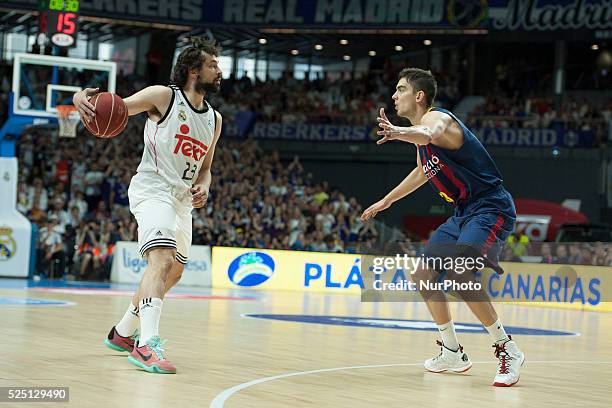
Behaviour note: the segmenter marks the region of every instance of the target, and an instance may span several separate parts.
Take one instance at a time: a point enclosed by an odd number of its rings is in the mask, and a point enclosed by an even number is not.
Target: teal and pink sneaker
[[[115,327],[114,325],[104,342],[107,346],[113,350],[117,351],[126,352],[131,352],[134,348],[135,341],[139,340],[138,339],[138,330],[133,335],[128,337],[124,337],[118,334]]]
[[[177,370],[163,355],[164,349],[162,348],[165,342],[162,342],[159,336],[153,336],[142,346],[135,345],[127,360],[133,364],[150,373],[167,374],[175,374]]]

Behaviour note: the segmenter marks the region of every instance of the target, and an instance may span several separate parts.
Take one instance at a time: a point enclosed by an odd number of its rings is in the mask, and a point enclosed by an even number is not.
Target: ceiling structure
[[[235,52],[242,56],[258,57],[263,59],[267,57],[282,58],[294,56],[316,63],[340,62],[346,54],[352,59],[373,56],[371,51],[375,52],[376,57],[388,58],[402,53],[426,51],[431,46],[449,46],[470,40],[485,38],[486,31],[481,30],[463,31],[459,32],[451,30],[381,30],[299,29],[258,28],[243,26],[231,26],[215,25],[208,28],[204,28],[187,25],[164,24],[86,16],[80,16],[80,30],[90,41],[115,42],[157,31],[170,36],[177,36],[177,47],[184,45],[186,39],[192,36],[213,36],[222,47],[222,54],[229,55]],[[34,35],[38,34],[38,11],[0,8],[0,31],[6,32]],[[339,40],[347,40],[347,44],[341,44]],[[260,39],[265,39],[265,44],[261,44]]]

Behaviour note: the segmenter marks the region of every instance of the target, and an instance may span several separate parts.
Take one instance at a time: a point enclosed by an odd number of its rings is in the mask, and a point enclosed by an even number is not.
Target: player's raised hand
[[[208,197],[209,192],[207,187],[200,185],[194,185],[190,190],[192,194],[192,204],[193,208],[202,208],[206,204]]]
[[[79,113],[83,121],[91,122],[95,116],[95,107],[89,102],[89,98],[99,92],[99,88],[87,88],[75,93],[73,97],[73,103]]]
[[[379,212],[384,210],[390,207],[391,203],[387,200],[383,198],[379,201],[373,204],[365,210],[361,216],[361,219],[365,221],[376,216]]]
[[[383,108],[381,108],[377,119],[378,125],[382,130],[377,131],[377,135],[384,137],[376,142],[379,145],[384,143],[390,140],[394,140],[401,134],[400,127],[394,125],[390,122],[385,113]]]

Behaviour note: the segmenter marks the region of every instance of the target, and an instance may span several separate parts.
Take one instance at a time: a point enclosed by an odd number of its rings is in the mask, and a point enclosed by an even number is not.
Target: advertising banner
[[[27,277],[29,273],[32,253],[32,226],[28,219],[16,209],[17,195],[18,163],[16,158],[1,157],[0,162],[0,196],[4,199],[0,200],[0,277]]]
[[[411,281],[411,272],[418,267],[418,263],[425,260],[421,257],[360,255],[221,247],[213,247],[212,288],[232,289],[280,290],[353,294],[361,294],[362,301],[378,302],[401,301],[423,301],[418,293],[407,283]],[[501,275],[486,268],[476,274],[474,282],[478,282],[493,302],[515,302],[524,305],[531,305],[601,311],[612,311],[612,268],[574,265],[538,264],[506,262],[502,264],[506,272]],[[461,301],[459,296],[448,296],[448,301]]]
[[[114,255],[111,273],[111,282],[118,283],[139,283],[141,279],[148,262],[141,258],[137,242],[118,241],[114,250]],[[211,250],[209,246],[201,246],[195,245],[191,247],[189,259],[186,265],[181,278],[177,285],[180,286],[196,286],[211,287]]]
[[[361,256],[357,255],[293,251],[269,250],[222,247],[213,247],[213,264],[212,279],[214,288],[288,290],[359,294],[363,285],[361,278],[360,266]]]

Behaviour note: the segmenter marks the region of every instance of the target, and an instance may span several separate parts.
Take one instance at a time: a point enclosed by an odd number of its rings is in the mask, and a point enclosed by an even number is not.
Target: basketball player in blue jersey
[[[401,127],[391,124],[382,108],[377,120],[381,129],[377,134],[383,137],[376,144],[394,140],[412,143],[417,147],[417,167],[396,187],[383,198],[365,210],[361,218],[366,220],[389,207],[396,201],[412,193],[428,181],[441,198],[454,207],[454,215],[439,227],[428,241],[424,256],[429,257],[440,257],[446,255],[457,257],[478,257],[498,273],[503,273],[503,269],[498,265],[498,256],[504,243],[514,228],[516,213],[512,197],[503,187],[501,174],[486,150],[476,137],[460,120],[447,110],[432,107],[438,86],[431,72],[413,68],[407,68],[401,71],[393,98],[398,115],[409,119],[413,126]],[[485,327],[494,341],[495,356],[500,360],[493,385],[505,387],[515,385],[519,379],[519,371],[525,357],[516,344],[506,332],[485,291],[478,291],[477,295],[462,296],[472,311]],[[441,354],[424,362],[425,369],[434,372],[465,372],[473,365],[458,341],[446,297],[442,291],[421,291],[441,336]],[[412,276],[415,281],[435,281],[443,271],[434,271],[421,268]]]

